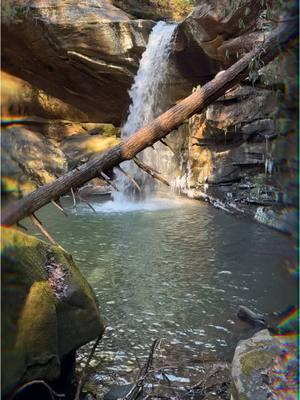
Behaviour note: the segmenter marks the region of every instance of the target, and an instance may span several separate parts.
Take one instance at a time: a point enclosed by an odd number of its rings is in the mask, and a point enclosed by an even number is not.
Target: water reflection
[[[94,214],[84,206],[67,218],[61,217],[51,205],[38,213],[49,230],[62,245],[73,254],[80,268],[96,292],[107,326],[106,333],[102,343],[102,351],[97,352],[95,360],[101,362],[101,371],[114,371],[121,378],[122,374],[136,368],[135,358],[145,357],[152,341],[159,337],[165,338],[165,342],[195,354],[207,349],[215,352],[225,359],[230,359],[237,341],[252,334],[251,328],[236,318],[238,306],[242,304],[266,314],[283,309],[296,300],[296,284],[282,266],[285,260],[293,256],[293,250],[288,239],[262,226],[243,220],[236,219],[201,203],[184,201],[169,208],[151,209],[145,207],[127,212],[108,211],[108,205],[94,204],[98,212]]]

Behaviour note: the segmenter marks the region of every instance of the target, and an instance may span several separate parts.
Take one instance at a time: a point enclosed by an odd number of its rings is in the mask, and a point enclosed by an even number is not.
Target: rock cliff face
[[[295,101],[297,89],[291,77],[295,76],[295,62],[293,53],[288,53],[281,56],[268,66],[261,69],[254,85],[249,79],[229,91],[215,103],[211,105],[201,114],[193,116],[189,121],[189,148],[188,155],[191,171],[191,186],[218,198],[234,213],[237,206],[241,211],[254,215],[257,220],[284,231],[295,233],[296,225],[297,192],[296,171],[297,156],[296,149],[296,134]],[[277,210],[277,214],[269,213],[270,209]],[[288,207],[290,212],[285,212]]]
[[[8,2],[10,9],[5,10],[3,21],[2,68],[7,71],[27,81],[36,87],[78,109],[87,115],[90,122],[104,122],[119,123],[127,110],[129,100],[127,92],[130,86],[138,66],[139,59],[146,45],[147,39],[154,22],[145,20],[131,20],[127,14],[114,6],[107,0],[96,1],[92,0],[81,2],[71,0],[59,2],[55,1],[34,1],[15,2]],[[16,9],[16,16],[12,13]]]
[[[190,186],[197,189],[201,196],[203,192],[221,202],[231,212],[239,211],[254,216],[259,221],[284,231],[296,233],[297,184],[296,179],[296,139],[297,135],[295,106],[297,97],[297,90],[295,82],[297,60],[293,45],[269,65],[261,67],[258,73],[251,73],[248,79],[230,90],[202,113],[194,116],[189,120],[186,129],[189,140],[188,148],[182,151],[190,178]],[[179,55],[193,43],[193,53],[201,54],[201,60],[209,60],[206,65],[211,73],[227,67],[239,57],[263,40],[266,20],[262,13],[262,2],[256,2],[256,7],[246,1],[233,8],[231,2],[199,2],[194,11],[179,26],[179,31],[175,43],[175,54]],[[210,77],[198,76],[200,86]],[[185,68],[189,65],[189,61],[184,61]],[[194,190],[189,193],[198,197]]]
[[[4,175],[26,181],[26,175],[43,184],[90,157],[94,152],[103,150],[118,141],[118,130],[102,123],[112,123],[118,127],[125,118],[129,103],[128,91],[155,21],[135,18],[149,18],[149,6],[151,2],[90,0],[79,3],[71,0],[61,2],[32,0],[16,3],[10,0],[4,10],[3,27],[2,68],[10,73],[4,73],[4,104],[2,111],[8,122],[4,134]],[[295,207],[296,177],[295,127],[292,123],[297,92],[293,79],[295,61],[293,52],[289,50],[269,66],[261,68],[259,75],[254,76],[232,89],[202,113],[193,117],[170,139],[176,152],[176,158],[191,169],[191,187],[206,191],[226,203],[248,209],[252,207],[251,213],[259,220],[272,221],[265,213],[264,207]],[[262,17],[262,1],[238,1],[235,8],[230,0],[214,1],[196,1],[194,11],[179,24],[174,37],[169,73],[168,97],[171,105],[191,92],[193,86],[204,84],[246,52],[263,40],[263,29],[267,21]],[[160,16],[160,7],[152,9],[152,18]],[[10,125],[16,116],[22,116],[18,126]],[[55,154],[55,163],[46,163],[50,153]]]

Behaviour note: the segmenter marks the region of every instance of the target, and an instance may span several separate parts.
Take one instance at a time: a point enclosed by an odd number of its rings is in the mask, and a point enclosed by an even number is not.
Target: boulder
[[[283,338],[283,342],[273,336],[266,330],[261,330],[249,339],[243,340],[239,342],[236,348],[233,359],[231,372],[232,376],[232,400],[266,400],[271,398],[275,398],[275,390],[277,395],[284,394],[287,390],[291,394],[295,391],[296,387],[289,387],[290,384],[294,385],[293,379],[296,375],[296,359],[296,347],[291,342],[288,346],[284,343],[288,341]],[[295,368],[294,373],[285,380],[280,372],[282,368],[286,371],[291,368]],[[289,358],[285,357],[289,350]]]
[[[50,245],[38,239],[11,228],[2,228],[2,290],[1,294],[2,304],[2,361],[5,367],[2,371],[2,392],[4,396],[8,394],[18,386],[35,379],[43,379],[51,382],[60,376],[61,360],[82,345],[94,339],[103,333],[104,329],[95,295],[91,288],[74,263],[72,257],[60,247]]]
[[[145,48],[148,36],[155,22],[148,20],[131,20],[128,14],[113,6],[109,0],[90,0],[83,2],[72,0],[62,2],[30,0],[16,3],[12,1],[4,8],[2,34],[2,69],[27,81],[39,89],[73,107],[77,108],[88,117],[88,121],[119,123],[126,113],[129,102],[128,90],[138,67],[140,57]]]

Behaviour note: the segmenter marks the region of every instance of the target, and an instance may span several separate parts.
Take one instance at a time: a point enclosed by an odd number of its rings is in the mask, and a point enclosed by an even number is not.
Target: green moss
[[[49,380],[57,378],[60,372],[60,359],[75,349],[95,338],[103,331],[103,324],[100,317],[96,298],[91,288],[74,263],[72,257],[62,249],[11,228],[2,228],[1,246],[2,254],[2,359],[5,366],[2,375],[2,385],[4,394],[8,394],[19,384],[38,378]],[[65,273],[63,283],[55,281],[55,275],[48,275],[50,266],[52,270],[58,268]],[[49,265],[49,255],[54,258],[53,265]]]
[[[272,362],[273,358],[273,354],[268,350],[262,349],[258,349],[250,352],[245,355],[240,359],[241,367],[243,374],[250,376],[255,369],[260,369],[268,367]]]

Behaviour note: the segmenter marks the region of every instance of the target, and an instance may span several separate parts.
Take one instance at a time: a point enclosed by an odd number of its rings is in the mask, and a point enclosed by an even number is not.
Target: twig
[[[58,208],[66,217],[67,215],[67,214],[65,210],[60,203],[59,200],[56,200],[56,201],[52,199],[51,202],[54,206]]]
[[[139,191],[141,192],[141,188],[134,178],[123,169],[123,168],[119,166],[115,167],[126,176],[133,184],[138,190]]]
[[[19,222],[18,221],[16,225],[18,225],[16,226],[26,231],[28,231],[28,230],[24,225]]]
[[[41,380],[33,380],[23,385],[16,390],[9,399],[9,400],[13,400],[21,391],[33,385],[39,384],[42,385],[48,389],[51,399],[53,400],[56,398],[54,397],[60,398],[64,398],[65,396],[65,394],[60,394],[54,391],[45,381]]]
[[[36,216],[33,212],[30,217],[32,222],[41,232],[53,245],[57,245],[57,246],[61,247],[58,243],[49,233],[45,228],[42,223]]]
[[[177,397],[177,396],[173,388],[170,380],[163,370],[161,372],[163,378],[167,383],[173,395],[173,397],[174,395],[176,399]]]
[[[77,206],[76,201],[76,200],[73,188],[71,186],[70,190],[72,195],[73,201],[73,208],[76,209],[77,209],[76,204]]]
[[[92,358],[99,343],[102,337],[102,333],[101,335],[99,335],[95,342],[84,367],[83,368],[79,382],[77,388],[74,400],[79,400],[80,395],[84,382],[85,384],[86,375],[86,371]]]
[[[151,167],[150,167],[144,163],[136,157],[134,157],[133,160],[137,166],[152,177],[158,180],[164,184],[168,186],[170,186],[170,185],[167,180],[163,178],[160,174]]]
[[[129,392],[125,397],[124,400],[135,400],[143,390],[143,384],[146,377],[151,366],[153,361],[153,357],[156,349],[159,346],[160,340],[156,339],[152,344],[148,358],[145,364],[141,369],[137,377],[137,380],[135,384]]]
[[[104,172],[100,171],[100,177],[103,179],[117,191],[119,191],[119,190],[116,186],[112,181]]]
[[[95,209],[87,200],[82,197],[81,196],[78,191],[76,192],[77,196],[81,202],[83,202],[95,213],[97,213]]]

